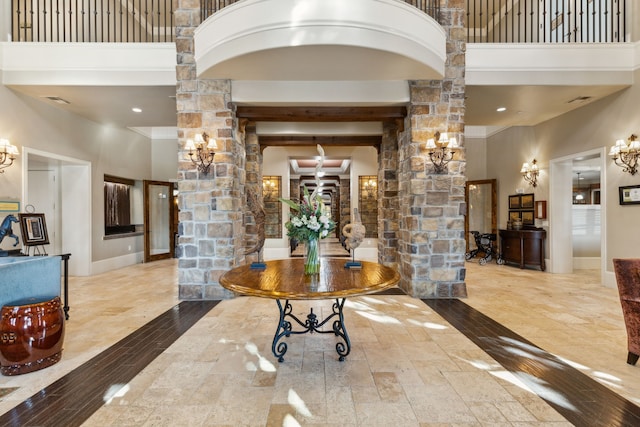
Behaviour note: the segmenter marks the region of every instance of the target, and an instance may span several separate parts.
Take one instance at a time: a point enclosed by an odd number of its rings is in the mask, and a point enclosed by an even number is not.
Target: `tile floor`
[[[487,426],[571,426],[563,417],[420,300],[398,295],[378,295],[349,299],[346,308],[346,323],[353,349],[346,362],[337,362],[332,335],[291,336],[284,363],[278,364],[271,353],[276,308],[274,301],[244,297],[221,302],[128,384],[120,388],[84,425],[89,426],[298,426],[440,426],[444,425]],[[467,284],[469,296],[464,302],[574,366],[637,405],[640,400],[639,368],[626,365],[626,336],[616,290],[600,287],[598,271],[583,271],[570,275],[558,275],[491,264],[483,266],[468,262]],[[175,259],[133,266],[90,278],[70,278],[71,307],[62,362],[44,370],[16,377],[0,377],[0,389],[9,392],[0,398],[0,414],[8,410],[178,303]],[[329,309],[328,302],[297,303],[293,308],[303,316],[311,306]]]

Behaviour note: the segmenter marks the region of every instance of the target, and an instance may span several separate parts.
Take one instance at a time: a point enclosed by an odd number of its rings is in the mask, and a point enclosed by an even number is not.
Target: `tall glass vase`
[[[320,250],[319,239],[314,239],[312,238],[305,243],[305,247],[304,272],[307,275],[311,275],[319,273],[320,269]]]

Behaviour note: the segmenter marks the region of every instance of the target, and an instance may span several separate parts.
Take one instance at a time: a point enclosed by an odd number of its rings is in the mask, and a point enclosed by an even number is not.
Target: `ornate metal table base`
[[[288,347],[286,342],[278,342],[283,338],[295,334],[314,333],[332,333],[343,340],[336,344],[336,350],[339,356],[339,361],[344,361],[346,357],[350,352],[351,346],[344,324],[343,307],[345,302],[345,298],[337,298],[332,306],[332,313],[323,320],[319,321],[312,307],[305,322],[292,314],[292,306],[288,300],[282,305],[281,300],[276,300],[280,312],[279,319],[279,323],[272,344],[272,352],[279,362],[283,362]],[[322,327],[336,316],[338,318],[332,322],[332,330],[321,330]],[[286,319],[291,319],[304,329],[295,331],[293,330],[291,321]]]

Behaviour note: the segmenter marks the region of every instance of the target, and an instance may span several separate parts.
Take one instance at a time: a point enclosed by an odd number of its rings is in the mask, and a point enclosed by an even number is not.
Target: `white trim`
[[[130,127],[129,129],[148,138],[152,140],[171,140],[178,139],[178,131],[177,127]]]
[[[176,49],[174,43],[36,43],[5,42],[0,44],[0,52],[3,85],[60,85],[81,86],[85,85],[108,86],[118,85],[127,86],[139,85],[144,86],[176,86]]]
[[[61,188],[61,198],[69,200],[63,200],[63,208],[66,201],[73,204],[74,208],[72,228],[65,229],[65,221],[61,221],[63,229],[60,230],[62,253],[71,253],[73,261],[69,265],[69,274],[75,276],[85,276],[90,275],[90,265],[92,258],[92,227],[91,178],[91,162],[70,157],[47,152],[23,146],[22,177],[22,200],[23,204],[28,198],[28,172],[30,156],[38,156],[55,160],[61,163],[58,168],[73,167],[80,167],[84,169],[82,175],[85,179],[73,181],[77,188],[73,190],[71,196],[65,194],[65,186]],[[59,173],[60,179],[63,180],[63,174]]]
[[[336,80],[328,81],[274,81],[232,80],[232,102],[239,104],[263,105],[284,104],[289,106],[314,104],[320,106],[345,105],[392,105],[407,104],[410,100],[410,94],[409,83],[405,80],[383,81],[379,80],[353,81]]]
[[[600,160],[600,176],[601,202],[603,206],[607,206],[607,191],[606,174],[607,146],[550,160],[549,166],[549,227],[548,234],[549,238],[550,266],[549,270],[553,273],[571,273],[573,269],[572,245],[573,241],[572,234],[571,216],[564,211],[571,208],[572,204],[571,199],[572,161],[579,157],[585,157],[597,154]],[[604,286],[610,287],[612,278],[615,286],[615,277],[606,272],[607,260],[607,228],[606,209],[601,209],[601,244],[600,259],[601,281]]]
[[[613,85],[633,85],[633,71],[638,68],[639,43],[591,43],[579,44],[573,43],[561,44],[539,43],[524,44],[512,43],[497,44],[489,43],[469,43],[466,52],[466,85],[536,85],[549,84],[586,85],[590,84]]]
[[[93,262],[91,265],[91,275],[95,275],[103,273],[143,262],[144,258],[144,252],[137,252],[109,258],[102,260]]]
[[[464,130],[464,134],[465,138],[488,138],[505,130],[509,128],[508,126],[465,126]]]
[[[413,6],[394,0],[311,0],[303,2],[295,0],[245,0],[228,6],[211,16],[195,29],[194,40],[198,75],[202,78],[220,79],[271,80],[370,80],[437,79],[444,77],[446,54],[446,35],[444,29],[432,18]]]

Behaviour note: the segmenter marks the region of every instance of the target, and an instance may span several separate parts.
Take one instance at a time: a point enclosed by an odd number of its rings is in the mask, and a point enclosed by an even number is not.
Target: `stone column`
[[[384,124],[381,146],[378,158],[379,163],[378,168],[378,261],[385,265],[397,268],[398,264],[398,235],[399,229],[398,225],[399,211],[398,186],[398,129],[397,125]]]
[[[200,23],[200,12],[199,3],[192,0],[180,0],[175,13],[177,61],[177,117],[179,148],[179,160],[178,181],[180,213],[179,222],[178,270],[179,298],[184,299],[219,299],[232,295],[219,285],[218,280],[221,275],[244,260],[243,198],[245,181],[244,142],[238,132],[235,116],[230,107],[230,82],[225,80],[203,80],[197,78],[194,56],[194,30]],[[218,146],[210,171],[206,174],[198,170],[189,158],[184,147],[187,140],[205,131],[211,138],[215,138]]]
[[[258,136],[256,133],[255,123],[247,123],[245,127],[246,172],[246,188],[247,192],[251,191],[257,195],[260,203],[264,205],[262,187],[262,155],[260,148]],[[245,248],[249,249],[255,246],[259,238],[258,224],[254,215],[245,203],[244,223],[246,232],[245,237]],[[259,257],[259,253],[255,252],[247,255],[246,262],[257,262]]]
[[[447,55],[445,77],[441,80],[409,82],[411,98],[406,126],[408,131],[403,133],[399,142],[400,200],[400,237],[399,248],[402,279],[401,285],[411,295],[422,298],[466,297],[464,216],[466,212],[464,197],[465,178],[464,133],[464,99],[465,93],[464,70],[465,65],[464,4],[459,0],[449,0],[442,3],[440,22],[447,33]],[[436,174],[424,148],[428,139],[433,137],[436,131],[448,132],[450,137],[456,137],[461,146],[444,174]]]
[[[339,188],[340,198],[340,209],[339,213],[340,217],[340,228],[337,232],[337,236],[341,238],[343,237],[342,232],[342,228],[353,221],[351,216],[352,212],[351,197],[350,191],[351,189],[350,185],[351,181],[349,178],[340,178],[340,184]]]

